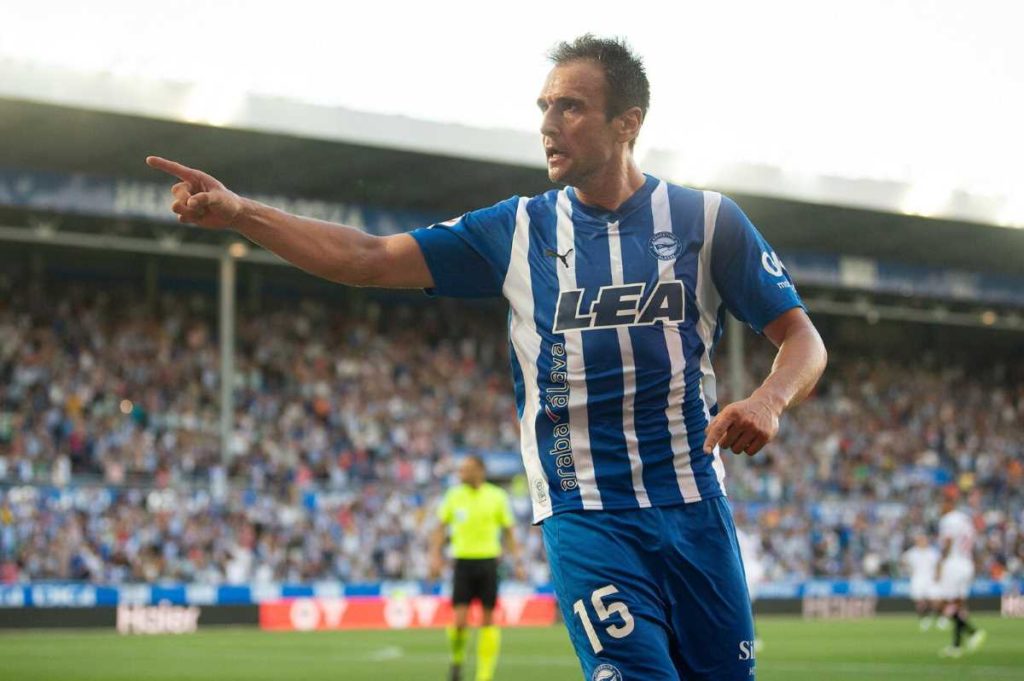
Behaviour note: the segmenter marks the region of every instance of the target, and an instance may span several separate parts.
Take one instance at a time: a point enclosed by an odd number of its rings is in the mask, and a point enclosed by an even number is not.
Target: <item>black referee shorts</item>
[[[498,588],[498,561],[495,557],[490,559],[456,559],[454,566],[454,579],[452,601],[454,605],[468,605],[475,599],[479,599],[484,609],[493,609],[496,603]]]

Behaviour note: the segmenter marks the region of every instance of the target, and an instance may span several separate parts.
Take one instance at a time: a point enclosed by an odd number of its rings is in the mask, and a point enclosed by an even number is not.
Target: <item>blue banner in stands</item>
[[[17,170],[0,168],[0,205],[50,212],[114,218],[136,218],[150,221],[177,222],[177,218],[169,209],[170,182],[133,180],[89,175]],[[433,216],[411,211],[389,210],[336,202],[272,195],[251,194],[252,198],[296,214],[362,228],[373,234],[391,234],[426,225],[452,216]]]
[[[831,254],[782,253],[784,263],[797,284],[873,291],[871,292],[1024,306],[1024,279],[878,261]],[[48,212],[177,223],[176,217],[169,209],[169,181],[152,181],[0,168],[0,205]],[[302,198],[253,194],[254,199],[300,215],[350,225],[378,235],[395,234],[452,217]]]

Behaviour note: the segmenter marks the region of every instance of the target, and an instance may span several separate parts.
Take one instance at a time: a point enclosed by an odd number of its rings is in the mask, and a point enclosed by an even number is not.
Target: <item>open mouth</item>
[[[550,162],[555,162],[562,161],[568,159],[565,153],[558,149],[553,147],[550,147],[545,149],[547,160]]]

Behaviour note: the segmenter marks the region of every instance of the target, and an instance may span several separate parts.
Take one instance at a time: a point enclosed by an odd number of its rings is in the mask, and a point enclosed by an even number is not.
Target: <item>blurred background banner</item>
[[[81,608],[126,605],[157,605],[161,604],[213,606],[224,605],[257,605],[303,599],[343,598],[382,602],[390,599],[433,598],[444,595],[438,585],[412,583],[386,597],[387,589],[378,583],[342,584],[336,596],[324,595],[324,589],[308,584],[268,584],[256,590],[247,585],[227,585],[210,588],[209,593],[197,593],[194,585],[130,585],[118,587],[96,586],[77,583],[41,583],[35,584],[0,587],[0,607],[18,608],[51,607]],[[764,599],[798,599],[806,597],[820,597],[869,596],[877,598],[909,598],[909,580],[809,580],[772,582],[761,584],[758,596]],[[1017,594],[1024,590],[1024,582],[981,579],[973,582],[971,597],[988,598]],[[506,599],[550,598],[554,588],[546,584],[532,586],[525,590],[519,585],[507,584],[501,596]]]

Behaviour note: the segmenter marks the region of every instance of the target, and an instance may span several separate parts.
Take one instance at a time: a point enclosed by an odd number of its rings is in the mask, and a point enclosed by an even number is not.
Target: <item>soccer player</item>
[[[459,469],[461,484],[448,490],[438,510],[440,524],[433,534],[431,544],[431,577],[438,578],[444,565],[442,552],[447,526],[451,533],[452,554],[455,559],[452,597],[454,624],[448,631],[451,661],[450,681],[460,681],[468,631],[468,611],[472,600],[479,600],[482,607],[482,624],[478,635],[476,681],[492,681],[500,648],[500,629],[495,625],[493,616],[498,590],[498,557],[503,553],[500,538],[504,538],[506,553],[513,559],[518,578],[523,579],[525,574],[513,530],[514,521],[507,492],[487,481],[484,461],[475,455],[462,459]]]
[[[974,556],[975,530],[970,517],[956,506],[956,494],[948,494],[943,497],[942,508],[943,513],[939,522],[939,539],[941,550],[941,557],[935,572],[935,579],[938,585],[938,592],[943,602],[943,614],[953,622],[953,643],[939,651],[940,656],[957,658],[963,655],[962,639],[965,632],[968,636],[967,651],[975,651],[984,643],[986,632],[975,627],[969,622],[966,602],[975,573]]]
[[[764,581],[765,571],[761,553],[761,537],[756,531],[748,531],[738,525],[736,530],[738,543],[740,551],[749,598],[751,605],[756,601],[760,584]],[[762,652],[764,644],[762,639],[755,635],[754,644],[755,652]]]
[[[623,42],[586,36],[554,48],[553,66],[539,94],[540,130],[550,180],[565,187],[532,197],[514,197],[450,221],[398,235],[376,237],[355,229],[294,216],[237,195],[206,173],[151,156],[148,164],[177,176],[171,208],[183,222],[210,228],[231,228],[313,274],[349,285],[424,289],[431,295],[505,298],[509,304],[510,360],[520,421],[521,447],[536,523],[540,522],[560,608],[587,681],[748,680],[754,677],[753,624],[730,507],[725,498],[721,449],[756,455],[777,433],[782,412],[808,395],[824,369],[827,354],[783,264],[736,203],[720,194],[673,185],[641,171],[632,152],[649,106],[649,84],[641,61]],[[771,372],[750,396],[719,409],[711,360],[728,309],[779,348]],[[693,80],[694,106],[716,106],[715,91],[728,87],[709,72]]]
[[[935,576],[940,557],[939,551],[931,545],[926,534],[922,531],[916,534],[914,545],[903,553],[901,561],[910,574],[910,595],[915,604],[915,608],[919,618],[919,626],[922,631],[929,630],[939,612],[939,608],[935,598],[937,587]]]

